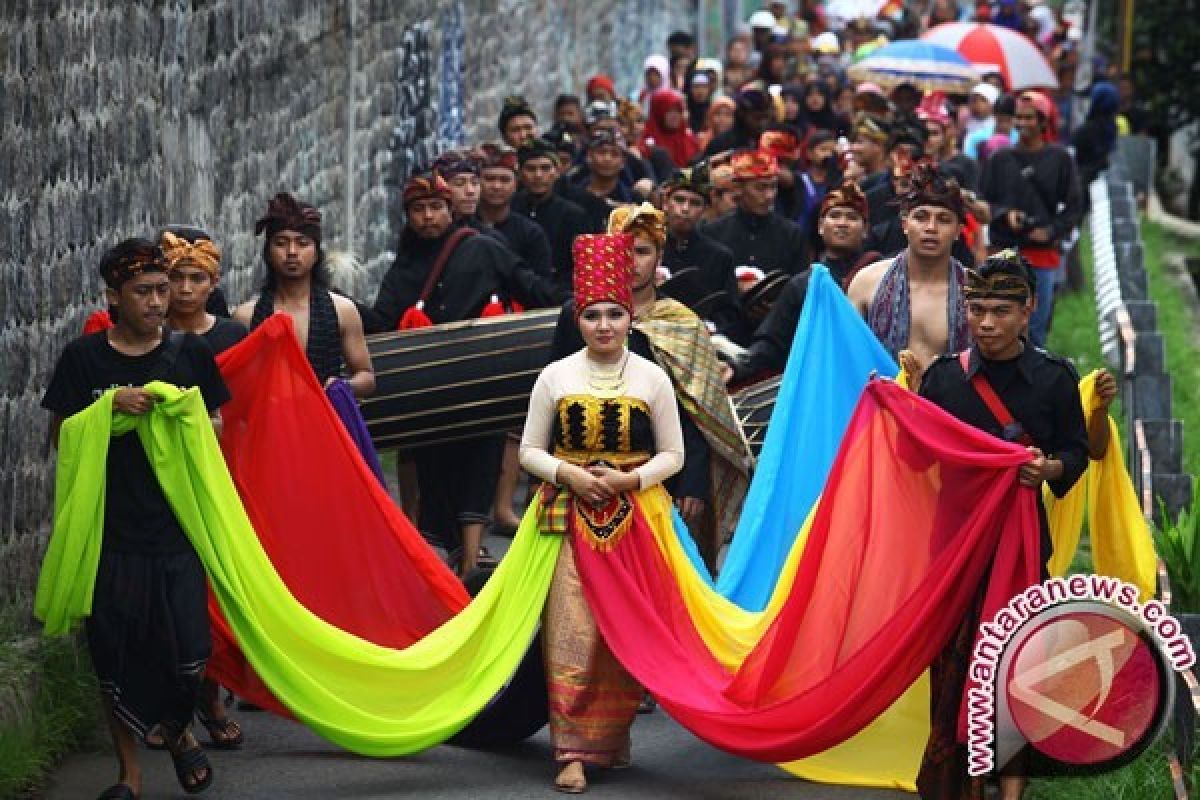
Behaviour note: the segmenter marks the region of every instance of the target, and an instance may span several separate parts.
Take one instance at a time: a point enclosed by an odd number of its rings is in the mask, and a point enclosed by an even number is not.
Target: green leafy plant
[[[1154,536],[1156,547],[1167,570],[1172,594],[1171,609],[1178,613],[1200,613],[1200,531],[1200,507],[1195,502],[1191,508],[1182,510],[1173,522],[1165,508],[1161,509],[1163,522],[1155,526]]]

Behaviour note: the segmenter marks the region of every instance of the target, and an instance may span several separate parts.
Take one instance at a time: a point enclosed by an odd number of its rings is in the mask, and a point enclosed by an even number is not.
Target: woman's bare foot
[[[583,793],[587,788],[587,783],[583,765],[581,761],[573,761],[566,764],[559,772],[554,784],[556,790],[565,793]]]

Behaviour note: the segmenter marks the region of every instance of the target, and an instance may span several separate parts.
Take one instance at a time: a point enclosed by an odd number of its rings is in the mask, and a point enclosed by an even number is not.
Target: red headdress
[[[616,303],[633,314],[633,295],[632,288],[634,269],[633,247],[634,237],[627,233],[609,234],[586,234],[577,236],[573,245],[573,256],[574,264],[573,277],[576,320],[587,306],[602,302]]]
[[[731,161],[735,179],[739,181],[748,181],[778,177],[778,165],[776,157],[772,154],[764,150],[748,150],[735,153]]]

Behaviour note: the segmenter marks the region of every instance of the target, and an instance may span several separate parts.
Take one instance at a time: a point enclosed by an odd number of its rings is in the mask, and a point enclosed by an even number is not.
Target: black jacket
[[[752,215],[739,207],[733,212],[702,227],[701,232],[728,248],[733,254],[735,266],[754,266],[766,271],[779,270],[792,275],[798,274],[808,267],[806,236],[798,225],[774,212],[764,216]]]
[[[527,267],[504,245],[490,236],[478,233],[460,242],[454,251],[425,303],[424,311],[435,324],[477,318],[494,293],[503,299],[514,298],[527,307],[554,305],[556,295],[549,283]],[[406,228],[396,249],[396,260],[384,276],[369,319],[364,321],[369,333],[395,330],[403,313],[417,302],[427,277],[451,231],[434,240],[421,239]]]
[[[546,281],[552,281],[554,276],[550,244],[543,228],[524,214],[510,210],[507,216],[495,226],[488,226],[482,219],[477,220],[481,230],[491,230],[500,235],[506,244],[523,263]]]
[[[750,333],[741,313],[733,252],[709,236],[697,230],[684,240],[672,235],[668,235],[662,258],[663,265],[673,272],[693,267],[700,270],[706,296],[715,294],[719,296],[706,315],[719,332],[740,343],[744,343]]]
[[[1001,150],[991,155],[986,162],[982,182],[983,196],[991,206],[992,218],[989,228],[990,243],[999,248],[1024,246],[1049,247],[1064,239],[1081,220],[1083,208],[1082,193],[1074,160],[1065,148],[1054,144],[1048,144],[1033,153],[1016,147]],[[1027,223],[1024,229],[1015,232],[1008,224],[1006,214],[1013,209],[1025,211]],[[1032,229],[1049,225],[1052,230],[1052,242],[1040,243],[1028,240],[1027,235]]]
[[[568,297],[572,290],[573,261],[572,246],[577,235],[587,232],[585,215],[580,207],[552,191],[543,198],[536,199],[522,190],[514,198],[511,209],[528,217],[541,227],[549,242],[552,270],[552,282],[557,296]]]

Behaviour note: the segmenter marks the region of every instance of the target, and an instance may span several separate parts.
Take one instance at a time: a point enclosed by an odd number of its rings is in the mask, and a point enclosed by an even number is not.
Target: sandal
[[[209,748],[220,750],[233,750],[240,749],[244,743],[244,733],[239,724],[231,718],[227,717],[215,719],[197,711],[197,719],[207,731],[209,736]]]
[[[213,768],[205,752],[186,728],[174,738],[176,749],[169,748],[175,772],[180,786],[189,794],[197,794],[203,792],[211,785],[213,778]],[[196,773],[204,772],[204,777],[195,780]],[[190,747],[186,742],[190,738]],[[192,778],[195,782],[188,782]]]
[[[97,800],[138,800],[138,796],[131,787],[123,783],[119,783],[110,787],[98,796]]]
[[[480,546],[476,562],[476,567],[484,569],[495,569],[499,564],[499,560],[491,554],[489,550],[484,546]]]

